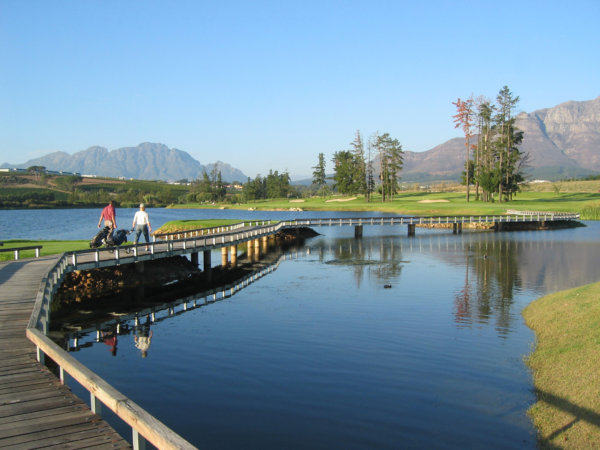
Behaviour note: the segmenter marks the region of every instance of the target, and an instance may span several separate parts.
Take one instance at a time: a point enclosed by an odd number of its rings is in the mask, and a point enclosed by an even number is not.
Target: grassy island
[[[526,322],[536,333],[536,348],[526,361],[533,370],[534,384],[538,401],[528,410],[539,433],[540,444],[541,448],[600,448],[600,371],[598,367],[600,356],[600,282],[548,295],[531,303],[523,312]]]

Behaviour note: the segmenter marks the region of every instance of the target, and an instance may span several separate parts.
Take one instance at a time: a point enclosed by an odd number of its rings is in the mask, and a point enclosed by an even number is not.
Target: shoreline
[[[543,448],[600,448],[600,397],[598,393],[600,378],[597,363],[600,359],[600,282],[586,285],[550,294],[533,301],[522,312],[526,325],[535,332],[535,348],[525,359],[533,375],[533,384],[537,399],[527,412],[538,431],[539,445]]]

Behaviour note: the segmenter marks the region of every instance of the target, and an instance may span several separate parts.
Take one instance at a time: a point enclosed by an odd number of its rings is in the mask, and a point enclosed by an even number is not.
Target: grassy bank
[[[473,200],[467,203],[464,193],[448,192],[435,193],[419,192],[407,192],[395,196],[392,202],[381,202],[380,197],[375,197],[372,202],[367,202],[363,196],[348,197],[336,196],[325,198],[314,197],[303,199],[278,199],[258,201],[233,205],[229,204],[194,204],[172,205],[176,208],[216,208],[263,210],[288,210],[292,209],[330,211],[374,211],[413,215],[482,215],[503,214],[509,209],[536,211],[549,211],[579,213],[584,220],[595,220],[600,219],[600,192],[567,192],[558,194],[554,192],[525,192],[518,195],[515,200],[505,203],[487,203]]]
[[[233,219],[212,219],[210,220],[179,220],[169,221],[162,225],[159,229],[155,230],[153,234],[170,233],[178,231],[205,228],[210,228],[235,224],[240,222],[243,220]]]
[[[6,240],[2,248],[12,248],[25,247],[37,245],[42,245],[43,247],[40,251],[40,256],[45,256],[50,255],[61,254],[65,252],[77,250],[89,249],[89,241],[87,240],[66,241],[46,240]],[[0,260],[14,260],[14,252],[4,252],[0,254]],[[21,258],[29,258],[35,256],[35,250],[26,250],[19,253]]]
[[[600,282],[549,295],[530,304],[523,312],[527,325],[535,331],[537,340],[535,351],[528,359],[528,364],[533,370],[535,387],[538,400],[529,412],[539,432],[541,448],[600,448],[600,371],[598,367],[600,354]]]

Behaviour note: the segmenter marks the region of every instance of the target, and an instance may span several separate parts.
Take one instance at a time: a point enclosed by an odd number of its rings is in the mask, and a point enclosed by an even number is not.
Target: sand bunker
[[[441,199],[434,200],[432,199],[428,199],[424,200],[418,201],[418,203],[444,203],[449,202],[449,200]]]
[[[356,199],[356,197],[350,197],[352,198],[338,199],[331,199],[326,201],[326,203],[331,202],[342,202],[351,201]]]
[[[294,200],[289,200],[290,203],[302,203],[306,201],[303,199],[292,199]]]

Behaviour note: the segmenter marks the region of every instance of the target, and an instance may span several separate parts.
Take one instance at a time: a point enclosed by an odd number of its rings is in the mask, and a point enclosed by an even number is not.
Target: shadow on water
[[[108,320],[106,313],[101,312],[79,322],[71,320],[67,323],[57,320],[52,323],[50,337],[68,351],[77,351],[97,343],[104,343],[110,346],[114,357],[117,352],[117,344],[119,336],[134,334],[136,341],[136,345],[141,351],[144,358],[151,339],[151,326],[186,313],[229,298],[277,269],[282,261],[293,258],[294,252],[286,252],[276,251],[264,258],[261,262],[246,266],[243,270],[231,271],[226,283],[218,284],[213,283],[210,289],[195,289],[193,293],[183,297],[173,298],[183,291],[177,290],[170,296],[163,296],[162,301],[158,303],[154,296],[149,297],[149,301],[142,301],[144,306],[132,311],[109,314],[113,317]]]

